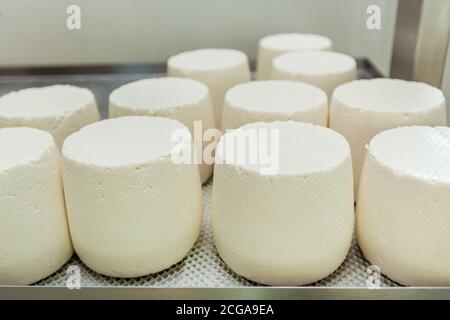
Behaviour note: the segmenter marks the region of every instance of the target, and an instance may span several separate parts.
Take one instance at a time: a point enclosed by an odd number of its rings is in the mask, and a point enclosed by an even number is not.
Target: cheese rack
[[[212,232],[210,224],[210,208],[212,180],[203,186],[204,218],[202,233],[195,246],[184,260],[168,269],[157,274],[133,279],[118,279],[102,276],[89,269],[74,255],[70,261],[54,274],[31,286],[0,286],[0,298],[53,298],[82,299],[94,298],[125,299],[246,299],[313,299],[323,298],[334,299],[371,299],[382,298],[401,299],[424,298],[437,299],[450,297],[450,288],[406,288],[375,272],[364,258],[355,240],[346,259],[339,269],[326,278],[308,286],[298,287],[271,287],[261,286],[239,276],[231,271],[220,258],[212,242]],[[28,69],[0,69],[0,95],[10,91],[30,87],[57,84],[71,84],[91,89],[96,96],[102,119],[107,117],[108,94],[115,88],[125,83],[143,78],[164,76],[165,69],[164,65],[130,65],[126,66],[107,66],[38,68]],[[358,59],[358,78],[380,77],[380,73],[366,59]],[[70,266],[76,272],[81,289],[68,289],[67,285],[74,273],[68,271]]]

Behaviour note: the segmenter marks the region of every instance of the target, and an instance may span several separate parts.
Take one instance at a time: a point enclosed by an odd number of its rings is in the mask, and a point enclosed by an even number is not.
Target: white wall
[[[174,53],[199,47],[229,47],[245,51],[251,59],[255,59],[258,39],[270,33],[297,31],[323,34],[333,38],[336,50],[359,56],[369,56],[382,72],[387,73],[389,69],[397,1],[387,0],[184,0],[132,0],[128,1],[94,0],[0,0],[0,66],[7,66],[117,63],[128,62],[162,62]],[[82,28],[79,32],[66,30],[66,7],[71,4],[78,4],[82,11]],[[366,27],[366,9],[369,4],[378,4],[382,9],[383,29],[370,31]]]

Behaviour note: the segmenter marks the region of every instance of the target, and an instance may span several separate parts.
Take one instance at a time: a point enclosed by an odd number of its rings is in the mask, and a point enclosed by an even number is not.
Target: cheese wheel
[[[322,89],[327,93],[328,97],[331,97],[333,91],[337,86],[350,81],[356,80],[357,76],[357,65],[355,59],[352,57],[341,53],[329,51],[319,51],[315,52],[293,52],[284,54],[277,57],[273,60],[272,69],[272,79],[278,79],[293,80],[308,83]]]
[[[266,36],[259,41],[258,52],[257,80],[267,80],[271,78],[272,63],[274,58],[284,53],[298,51],[308,51],[331,50],[332,46],[332,41],[328,38],[320,35],[296,33],[286,33],[282,34],[277,34]]]
[[[392,279],[404,285],[421,286],[450,286],[450,127],[436,127],[414,126],[393,129],[378,134],[370,142],[362,174],[357,206],[357,231],[359,244],[366,258],[373,264],[378,266],[382,272]]]
[[[321,90],[310,85],[292,81],[272,80],[265,81],[254,81],[238,85],[229,90],[226,95],[225,100],[222,123],[222,130],[236,128],[248,123],[260,121],[293,120],[327,126],[328,120],[328,104],[326,94]]]
[[[428,125],[433,126],[446,124],[446,102],[441,90],[423,83],[392,79],[373,79],[369,80],[359,80],[344,84],[335,89],[330,106],[330,127],[343,135],[348,141],[351,147],[354,173],[355,197],[358,188],[361,170],[366,152],[365,147],[375,135],[385,130],[397,127],[411,125]]]
[[[34,283],[50,275],[56,271],[69,260],[73,252],[67,224],[60,168],[60,156],[53,139],[49,133],[37,129],[23,128],[0,128],[0,285],[21,285]]]
[[[215,244],[220,255],[233,271],[253,281],[271,285],[300,285],[310,283],[326,277],[339,267],[347,255],[352,239],[354,220],[351,158],[348,143],[341,135],[325,127],[292,121],[278,121],[265,123],[260,122],[245,125],[224,135],[217,146],[212,203],[212,222]],[[271,166],[278,161],[278,170],[263,171]],[[247,139],[248,143],[244,148],[238,146]],[[251,138],[257,136],[257,141]]]
[[[50,132],[53,136],[59,149],[65,138],[82,127],[90,123],[100,120],[100,116],[97,107],[95,98],[91,91],[87,89],[69,85],[55,85],[51,86],[38,88],[30,88],[8,93],[0,97],[0,127],[31,127],[40,129]]]
[[[159,117],[148,117],[132,116],[106,120],[89,125],[67,138],[63,146],[64,170],[64,184],[69,222],[74,248],[81,260],[89,267],[95,271],[105,275],[117,277],[137,277],[161,271],[180,261],[189,251],[199,235],[202,217],[202,193],[197,164],[175,164],[170,156],[175,145],[171,137],[176,130],[190,131],[178,121]]]
[[[168,61],[168,75],[176,77],[186,77],[198,80],[208,86],[214,110],[216,125],[220,127],[225,93],[230,88],[240,83],[247,82],[251,80],[248,58],[243,52],[230,49],[201,49],[182,53],[171,57]]]
[[[207,87],[203,84],[195,80],[179,78],[155,78],[141,80],[129,83],[113,91],[109,97],[109,113],[110,117],[117,117],[133,115],[142,115],[166,117],[177,120],[184,124],[190,130],[192,135],[194,135],[194,122],[197,121],[201,126],[200,128],[204,131],[215,127],[214,120],[214,115],[209,96]],[[202,162],[200,169],[201,182],[206,182],[212,173],[213,165]],[[197,151],[200,158],[203,153],[201,141],[200,140]],[[204,143],[203,147],[206,148],[207,142]]]

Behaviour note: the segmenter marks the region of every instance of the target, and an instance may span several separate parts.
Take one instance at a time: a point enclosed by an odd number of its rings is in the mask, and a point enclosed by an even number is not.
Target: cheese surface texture
[[[225,93],[230,88],[241,83],[250,81],[251,77],[248,60],[247,56],[241,51],[229,49],[199,49],[178,54],[171,57],[167,63],[168,75],[174,77],[182,77],[191,78],[199,81],[208,86],[214,110],[216,125],[220,127]]]
[[[359,80],[344,84],[335,89],[330,106],[330,128],[342,134],[348,141],[351,147],[353,162],[355,191],[357,193],[362,166],[366,152],[366,146],[375,135],[385,130],[401,126],[418,125],[426,125],[433,126],[446,125],[446,102],[441,90],[423,83],[392,79],[374,79],[370,80]]]
[[[357,205],[357,231],[359,244],[366,258],[373,264],[378,266],[382,272],[392,279],[404,285],[421,286],[450,286],[450,127],[440,127],[412,126],[387,130],[375,136],[370,142],[362,174]]]
[[[207,87],[198,81],[184,78],[157,78],[140,80],[126,84],[117,89],[112,92],[109,98],[109,113],[110,117],[118,117],[134,115],[166,117],[177,120],[184,124],[190,130],[192,135],[194,135],[194,121],[201,121],[201,127],[203,131],[215,127],[214,113],[211,103]],[[202,182],[206,182],[212,173],[213,165],[204,163],[200,164],[200,174]],[[197,150],[199,157],[204,152],[201,143]],[[208,144],[205,142],[203,148]]]
[[[222,123],[222,130],[227,129],[233,129],[248,123],[262,121],[289,120],[293,120],[327,126],[328,120],[328,104],[326,94],[321,90],[310,85],[292,81],[274,80],[268,80],[264,81],[254,81],[238,85],[230,89],[225,96],[225,100]]]
[[[31,284],[40,280],[55,272],[69,260],[73,252],[67,223],[60,167],[60,155],[52,137],[49,133],[37,129],[23,128],[0,128],[0,285],[18,285]]]
[[[350,247],[354,222],[351,158],[348,144],[342,136],[325,127],[292,121],[276,121],[265,123],[260,122],[245,125],[224,135],[217,146],[212,203],[212,221],[215,244],[220,255],[233,271],[251,280],[261,283],[273,285],[300,285],[314,282],[327,276],[337,269],[345,258]],[[247,139],[253,134],[260,135],[267,130],[279,133],[279,152],[274,152],[272,160],[279,159],[278,171],[263,175],[261,168],[265,166],[264,162],[239,161],[240,151],[231,147],[231,142],[243,137]],[[265,139],[258,141],[259,148],[265,149],[264,145]],[[243,151],[254,148],[250,146]]]
[[[328,38],[320,35],[296,33],[285,33],[283,34],[277,34],[266,36],[259,41],[258,52],[257,80],[267,80],[271,78],[272,64],[274,58],[280,55],[288,52],[303,51],[307,51],[332,50],[332,41]]]
[[[325,91],[329,98],[330,97],[337,86],[350,81],[356,80],[357,76],[357,67],[355,59],[352,57],[341,53],[329,51],[317,51],[315,52],[293,52],[284,54],[277,57],[273,60],[272,69],[272,79],[282,79],[299,81],[313,85]]]
[[[90,90],[70,85],[55,85],[46,87],[22,89],[24,90],[11,92],[0,97],[0,127],[31,127],[40,129],[50,132],[53,136],[59,149],[65,138],[82,127],[90,123],[100,120],[100,116],[97,107],[96,101],[94,96]]]
[[[69,224],[75,250],[83,262],[93,270],[105,275],[117,277],[136,277],[158,272],[169,267],[183,259],[195,242],[200,232],[202,217],[202,193],[198,165],[194,164],[175,164],[171,158],[171,153],[176,143],[171,140],[174,130],[184,130],[189,134],[188,129],[178,121],[166,118],[155,117],[130,116],[106,120],[89,125],[67,138],[63,146],[64,168],[64,182]]]

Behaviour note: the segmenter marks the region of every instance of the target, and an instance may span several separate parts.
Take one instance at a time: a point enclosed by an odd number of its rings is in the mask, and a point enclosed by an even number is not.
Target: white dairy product
[[[440,127],[412,126],[387,130],[375,136],[369,144],[361,179],[357,205],[357,231],[359,244],[366,258],[373,264],[378,266],[382,272],[392,279],[404,285],[421,286],[450,286],[450,127]]]
[[[411,125],[446,125],[446,102],[441,90],[423,83],[392,79],[374,79],[370,80],[359,80],[344,84],[335,89],[330,106],[330,117],[329,121],[330,127],[343,135],[348,141],[351,147],[354,173],[355,196],[358,189],[360,174],[366,151],[366,146],[375,135],[385,130],[397,127]]]
[[[30,88],[8,93],[0,97],[0,127],[31,127],[40,129],[50,132],[55,139],[58,149],[62,146],[64,139],[84,126],[100,119],[95,98],[90,90],[70,85],[54,85],[49,87]]]
[[[351,158],[349,145],[341,135],[325,127],[292,121],[277,121],[275,122],[247,124],[224,135],[217,146],[212,203],[212,222],[215,244],[221,257],[236,273],[256,282],[273,285],[302,285],[322,279],[336,270],[345,258],[350,247],[353,232],[354,218]],[[239,151],[228,147],[231,141],[248,136],[253,132],[259,134],[267,129],[277,131],[279,135],[279,153],[274,155],[279,159],[279,169],[271,174],[265,174],[260,170],[266,165],[261,161],[245,162],[239,160]],[[264,140],[259,140],[260,148],[264,145]],[[230,154],[230,150],[235,150],[235,155]]]
[[[215,114],[215,124],[220,127],[225,93],[230,88],[240,83],[247,82],[251,80],[248,58],[243,52],[230,49],[200,49],[198,50],[184,52],[173,56],[169,59],[167,64],[169,76],[178,77],[186,77],[198,80],[208,86]]]
[[[0,285],[20,285],[34,283],[50,275],[57,270],[69,260],[73,252],[67,224],[60,167],[60,155],[53,138],[49,133],[37,129],[21,127],[23,128],[0,128]]]
[[[292,81],[274,80],[269,80],[265,81],[254,81],[238,85],[230,89],[225,96],[225,100],[222,123],[222,130],[227,129],[233,129],[248,123],[261,121],[265,122],[279,120],[292,120],[311,123],[326,126],[328,122],[328,103],[326,94],[321,90],[310,85]]]
[[[106,120],[89,125],[67,138],[63,146],[64,170],[64,183],[69,224],[75,251],[86,265],[95,271],[105,275],[117,277],[135,277],[157,272],[167,268],[183,259],[195,242],[200,232],[202,216],[202,196],[198,165],[194,164],[175,164],[171,158],[171,153],[176,143],[171,141],[173,131],[183,129],[189,133],[188,129],[178,121],[166,118],[155,117],[131,116]]]
[[[117,117],[133,115],[154,116],[166,117],[177,120],[184,124],[190,130],[192,135],[194,135],[194,121],[201,121],[201,126],[204,131],[215,127],[214,121],[214,115],[207,87],[198,81],[184,78],[170,78],[157,78],[141,80],[129,83],[120,87],[112,92],[109,98],[109,113],[110,117]],[[202,182],[206,182],[212,173],[213,165],[203,162],[200,166],[200,174]],[[201,156],[203,152],[202,145],[198,145],[198,155]],[[203,147],[205,148],[209,142],[205,141]]]
[[[303,51],[332,50],[332,41],[328,38],[320,35],[296,33],[284,33],[282,34],[277,34],[266,36],[259,41],[258,52],[258,65],[257,76],[258,80],[267,80],[271,78],[272,64],[274,58],[280,55],[288,52]]]
[[[317,51],[315,52],[293,52],[284,54],[277,57],[273,60],[272,69],[272,79],[282,79],[299,81],[313,85],[325,91],[330,98],[333,92],[337,86],[350,81],[356,80],[357,76],[357,65],[355,59],[352,57],[341,53],[329,51]]]

